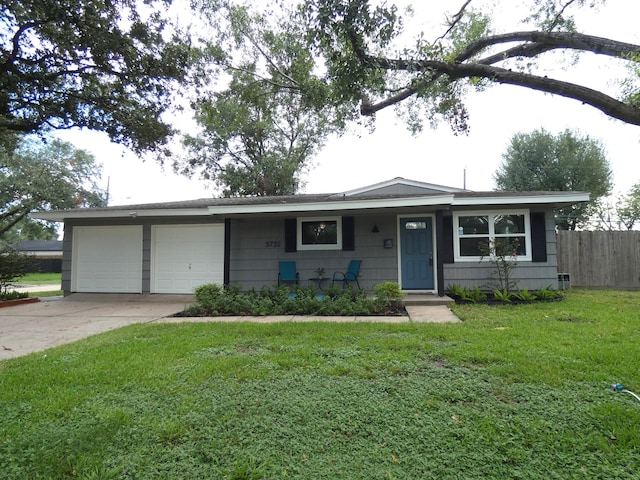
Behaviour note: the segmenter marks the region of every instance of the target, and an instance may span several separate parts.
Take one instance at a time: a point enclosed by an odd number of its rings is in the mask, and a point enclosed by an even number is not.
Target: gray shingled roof
[[[10,246],[13,248],[20,251],[62,251],[62,241],[54,240],[24,240],[26,241],[21,241]]]

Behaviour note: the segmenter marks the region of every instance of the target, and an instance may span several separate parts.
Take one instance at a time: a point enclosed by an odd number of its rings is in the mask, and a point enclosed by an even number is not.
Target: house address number
[[[265,243],[265,247],[268,248],[279,248],[281,243],[280,241],[266,241]]]

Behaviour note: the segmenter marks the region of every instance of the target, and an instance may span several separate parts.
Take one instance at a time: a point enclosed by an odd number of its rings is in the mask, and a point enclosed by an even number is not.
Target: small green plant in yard
[[[461,300],[468,301],[474,303],[485,301],[487,299],[487,295],[483,292],[481,290],[477,285],[473,290],[467,290]]]
[[[496,301],[507,303],[511,303],[512,293],[506,290],[507,289],[501,290],[497,290],[497,289],[493,291],[493,296]]]
[[[462,298],[468,294],[468,288],[464,287],[459,284],[449,284],[446,289],[449,294],[453,297],[455,297]]]
[[[0,293],[0,300],[4,300],[5,301],[10,300],[14,300],[23,298],[27,298],[29,296],[28,293],[13,291],[7,291],[9,292],[4,292]]]
[[[374,294],[377,299],[387,302],[390,304],[396,304],[400,302],[404,296],[404,294],[400,288],[399,284],[395,282],[384,282],[379,284],[374,287]]]
[[[525,288],[514,293],[514,297],[521,301],[533,301],[537,299],[537,298],[536,294],[530,292]]]
[[[571,291],[561,303],[534,303],[518,306],[455,305],[451,307],[464,322],[454,324],[289,322],[271,324],[225,322],[133,325],[24,357],[0,362],[0,463],[2,480],[83,478],[88,479],[313,479],[320,478],[377,479],[632,479],[639,471],[640,406],[632,396],[608,388],[616,382],[638,393],[639,292]]]
[[[482,254],[481,259],[488,258],[490,262],[494,265],[495,269],[491,276],[491,280],[495,283],[497,283],[498,289],[508,291],[517,288],[517,282],[513,278],[514,271],[517,266],[517,253],[521,243],[516,239],[509,240],[505,238],[491,239],[488,244],[480,242],[479,247]]]
[[[547,301],[561,298],[563,297],[563,293],[559,291],[554,290],[551,286],[545,287],[547,288],[540,289],[535,292],[535,296],[540,300]]]

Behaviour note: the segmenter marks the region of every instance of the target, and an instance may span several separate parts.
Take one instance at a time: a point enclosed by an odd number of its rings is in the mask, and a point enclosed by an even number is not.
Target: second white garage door
[[[151,293],[173,293],[192,294],[197,286],[208,283],[223,283],[224,277],[224,224],[211,224],[207,225],[165,225],[152,227],[151,266]]]

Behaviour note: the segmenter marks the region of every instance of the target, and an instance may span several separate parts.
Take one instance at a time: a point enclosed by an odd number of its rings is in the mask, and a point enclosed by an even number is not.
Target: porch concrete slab
[[[411,321],[415,323],[425,323],[429,322],[436,323],[452,323],[461,321],[446,305],[431,305],[427,306],[421,305],[406,305],[405,308]]]

